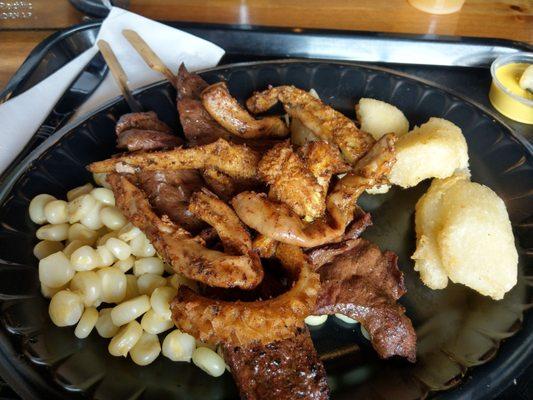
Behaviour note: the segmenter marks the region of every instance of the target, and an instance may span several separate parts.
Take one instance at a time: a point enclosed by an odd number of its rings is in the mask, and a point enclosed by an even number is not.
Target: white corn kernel
[[[123,241],[119,239],[111,237],[106,241],[105,245],[116,258],[120,260],[124,260],[128,258],[131,254],[131,249],[129,245]]]
[[[110,238],[117,238],[118,234],[118,231],[111,231],[98,238],[98,239],[96,243],[98,245],[105,245]]]
[[[107,267],[113,265],[115,258],[108,248],[102,245],[101,246],[97,246],[96,252],[98,253],[100,264],[97,266],[102,267]]]
[[[118,268],[123,272],[125,273],[132,269],[135,261],[134,257],[130,255],[129,257],[123,260],[118,260],[112,265]]]
[[[110,189],[111,189],[111,187],[109,183],[107,181],[107,173],[93,173],[93,179],[97,185]]]
[[[191,358],[196,347],[196,342],[193,336],[176,329],[169,333],[165,338],[162,345],[162,354],[166,357],[173,361],[183,361],[190,362]]]
[[[45,205],[44,209],[44,213],[47,221],[51,224],[62,224],[68,222],[67,202],[62,200],[52,200]]]
[[[164,264],[162,260],[157,257],[145,257],[147,258],[142,258],[135,261],[134,265],[133,270],[134,275],[139,276],[143,274],[149,273],[158,275],[162,275],[164,271]]]
[[[100,216],[103,224],[107,227],[112,230],[120,230],[128,221],[123,215],[118,208],[114,207],[104,207],[100,212]]]
[[[342,321],[349,324],[355,324],[359,322],[356,320],[344,315],[339,313],[335,313],[335,317],[336,317]]]
[[[214,377],[218,377],[222,375],[225,371],[226,367],[224,360],[214,351],[206,347],[199,347],[192,353],[192,359],[193,363],[205,372],[210,375]]]
[[[69,202],[82,195],[90,193],[93,188],[93,186],[90,182],[86,184],[75,188],[68,191],[67,194],[67,199]]]
[[[79,295],[73,292],[66,290],[61,290],[53,296],[49,305],[49,314],[52,321],[55,325],[61,327],[74,325],[79,321],[84,309],[82,302]]]
[[[112,190],[105,188],[101,187],[99,188],[95,188],[91,191],[91,195],[97,200],[106,205],[111,206],[115,206],[115,199]]]
[[[142,315],[147,312],[150,308],[150,298],[146,295],[142,295],[137,297],[119,304],[114,307],[111,312],[111,316],[112,320],[115,325],[120,326],[124,325],[134,320]]]
[[[88,271],[94,269],[99,266],[100,262],[100,258],[96,250],[89,246],[84,245],[73,252],[70,258],[71,263],[76,271]]]
[[[325,323],[328,317],[328,315],[311,315],[307,317],[306,317],[304,321],[307,325],[314,326],[316,326],[321,325]]]
[[[67,246],[63,249],[63,253],[64,253],[66,257],[70,259],[71,256],[74,251],[88,244],[85,242],[79,240],[75,240],[67,244]]]
[[[175,326],[172,319],[163,317],[154,312],[155,311],[151,309],[142,316],[141,325],[144,331],[153,334],[157,334],[161,333],[170,329]]]
[[[127,282],[125,274],[117,268],[113,267],[105,267],[97,271],[101,281],[102,288],[101,301],[108,303],[118,303],[124,299],[126,292],[126,288]]]
[[[75,271],[67,257],[60,251],[50,255],[40,260],[38,269],[39,271],[39,280],[44,285],[51,288],[56,288],[65,285],[73,278]]]
[[[74,333],[77,338],[82,339],[88,337],[91,332],[94,328],[99,316],[98,312],[95,307],[90,307],[85,309],[75,329]]]
[[[45,214],[44,209],[47,203],[51,201],[55,200],[55,197],[47,194],[41,194],[34,197],[31,201],[29,207],[29,214],[30,218],[34,223],[39,224],[43,224],[47,222]]]
[[[75,240],[79,240],[83,242],[88,245],[94,245],[98,237],[98,232],[90,229],[80,223],[75,223],[69,227],[68,232],[68,240],[71,242]]]
[[[97,201],[93,207],[82,217],[80,221],[83,225],[92,230],[97,230],[103,227],[103,224],[100,217],[100,212],[103,207],[103,204]]]
[[[62,241],[67,239],[69,226],[69,225],[65,223],[63,224],[51,224],[45,225],[39,228],[36,233],[37,238],[41,240],[58,241]]]
[[[126,293],[124,298],[123,301],[126,301],[138,296],[140,294],[139,291],[137,284],[137,277],[133,275],[129,274],[126,274]]]
[[[138,257],[150,257],[154,256],[156,252],[155,249],[143,233],[133,238],[130,242],[130,245],[132,250],[132,254]]]
[[[130,351],[130,356],[134,362],[138,365],[143,366],[151,364],[159,355],[161,352],[161,346],[157,335],[152,334],[144,332],[138,341],[135,345]]]
[[[118,238],[126,242],[129,242],[142,233],[141,230],[130,223],[128,223],[123,228],[122,227],[118,233]]]
[[[126,357],[128,353],[139,340],[142,335],[143,331],[141,325],[136,321],[130,321],[127,325],[123,326],[110,342],[108,348],[111,355],[116,356],[121,356]]]
[[[92,271],[80,271],[82,272],[77,272],[70,282],[70,289],[75,292],[79,293],[86,307],[92,306],[96,306],[99,301],[102,294],[102,286],[101,281],[99,276],[96,272]]]
[[[40,260],[50,255],[59,251],[63,250],[63,245],[61,242],[44,240],[36,244],[33,249],[33,253],[36,258]]]
[[[64,285],[57,288],[51,288],[47,286],[46,286],[41,283],[41,293],[45,298],[50,299],[58,292],[67,288],[67,285]]]
[[[86,214],[90,212],[97,202],[95,198],[88,194],[84,194],[76,198],[68,204],[68,208],[69,222],[72,224],[81,220]]]
[[[160,275],[150,274],[144,274],[139,276],[137,280],[137,284],[138,288],[140,294],[145,294],[151,296],[152,293],[156,288],[161,287],[166,285],[166,279]]]
[[[99,311],[99,316],[97,321],[95,327],[100,336],[104,338],[110,338],[114,336],[118,331],[119,327],[114,325],[111,318],[111,308],[104,308]]]
[[[177,294],[177,289],[167,286],[159,287],[154,290],[150,298],[150,303],[152,308],[156,313],[165,318],[170,319],[171,317],[170,303],[174,298]]]

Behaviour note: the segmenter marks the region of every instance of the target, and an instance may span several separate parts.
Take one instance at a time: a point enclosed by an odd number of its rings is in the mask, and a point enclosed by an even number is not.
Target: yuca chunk
[[[359,122],[361,130],[369,133],[377,140],[382,136],[388,133],[394,133],[399,137],[408,132],[409,128],[409,122],[403,113],[395,106],[382,101],[370,98],[362,98],[356,106],[356,115]]]
[[[505,293],[511,289],[517,282],[517,270],[518,256],[515,246],[511,225],[504,202],[488,187],[464,180],[458,182],[447,190],[442,199],[442,228],[438,233],[437,239],[443,266],[450,279],[454,282],[463,284],[472,288],[482,294],[491,297],[496,300],[502,299]]]
[[[468,169],[468,151],[466,142],[460,128],[449,121],[438,118],[431,118],[428,122],[400,137],[396,144],[396,156],[397,160],[389,175],[391,183],[407,188],[414,186],[423,180],[429,178],[445,178],[450,176],[457,170]]]
[[[417,239],[416,251],[411,258],[415,260],[415,264],[414,269],[420,273],[420,277],[424,284],[432,289],[442,289],[446,287],[448,283],[448,277],[441,261],[436,235],[441,226],[442,218],[442,200],[443,196],[448,189],[461,180],[467,179],[466,175],[455,175],[451,177],[443,180],[435,179],[426,193],[418,201],[415,208],[415,224]]]

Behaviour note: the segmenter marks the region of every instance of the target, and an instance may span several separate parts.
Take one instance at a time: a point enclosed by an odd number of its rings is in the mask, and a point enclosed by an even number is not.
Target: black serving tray
[[[488,67],[492,59],[501,54],[517,51],[532,51],[532,46],[524,43],[502,40],[407,35],[315,30],[299,30],[256,27],[239,27],[185,23],[169,23],[173,26],[209,40],[225,48],[227,52],[221,63],[301,57],[308,58],[356,61],[360,64],[380,65],[437,83],[467,97],[496,115],[511,127],[525,146],[532,150],[533,127],[512,121],[498,114],[488,102],[487,94],[491,79]],[[19,94],[51,74],[93,44],[100,26],[100,22],[90,22],[56,33],[40,44],[30,55],[0,95],[0,100]],[[497,374],[506,376],[505,384],[492,392],[496,394],[512,384],[514,376],[505,373],[507,361],[503,355],[516,351],[519,342],[524,342],[533,331],[532,314],[527,314],[521,330],[510,340],[504,343],[500,352],[491,363],[499,363],[502,369]],[[480,385],[475,376],[483,376],[485,365],[474,369],[469,378],[460,386],[448,392],[436,395],[441,399],[468,397]],[[527,385],[531,382],[531,368],[526,369],[531,360],[523,357],[515,357],[513,362],[522,364],[526,376],[521,376],[521,381]],[[515,388],[504,398],[529,398],[526,387]],[[36,374],[25,378],[39,382],[36,386],[47,384]],[[416,54],[427,55],[407,63],[411,59],[405,54]],[[491,377],[487,376],[482,384],[490,385]],[[52,396],[56,389],[52,388],[47,393]],[[5,356],[18,357],[17,353]],[[439,54],[447,56],[434,58]],[[441,64],[434,64],[437,58]],[[12,382],[13,377],[5,377]]]

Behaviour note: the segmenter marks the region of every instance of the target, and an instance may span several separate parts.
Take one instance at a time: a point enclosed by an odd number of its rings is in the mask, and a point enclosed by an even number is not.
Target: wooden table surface
[[[410,6],[406,0],[172,0],[131,0],[122,3],[129,3],[129,10],[159,20],[293,27],[338,29],[403,33],[430,34],[503,38],[533,43],[533,0],[467,0],[461,11],[450,15],[434,15],[421,12]],[[0,89],[4,86],[32,49],[42,40],[57,30],[82,22],[86,18],[66,0],[0,0]]]

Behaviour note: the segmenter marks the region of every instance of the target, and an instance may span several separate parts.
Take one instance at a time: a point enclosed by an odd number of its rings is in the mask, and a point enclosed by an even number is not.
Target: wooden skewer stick
[[[160,58],[144,40],[135,30],[126,29],[122,31],[123,36],[127,39],[137,52],[151,69],[158,72],[162,74],[174,85],[175,81],[175,76],[171,70],[164,63]]]
[[[97,45],[109,68],[113,77],[130,108],[134,112],[142,112],[143,109],[139,102],[134,98],[128,86],[128,78],[120,63],[108,42],[104,40],[98,40]]]

